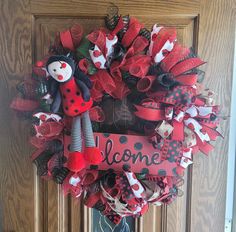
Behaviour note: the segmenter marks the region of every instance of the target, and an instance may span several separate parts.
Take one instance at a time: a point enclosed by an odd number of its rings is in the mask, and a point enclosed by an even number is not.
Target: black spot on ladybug
[[[67,92],[69,93],[71,90],[70,89],[66,89]]]
[[[79,96],[80,94],[80,92],[76,92],[76,95]]]
[[[63,98],[66,99],[66,97],[63,93]]]
[[[78,110],[76,109],[73,111],[76,113],[78,113]]]
[[[76,102],[72,99],[72,100],[69,101],[72,103]]]
[[[85,106],[85,105],[84,101],[82,104],[81,102],[81,106]]]
[[[68,107],[65,107],[65,110],[68,110]]]

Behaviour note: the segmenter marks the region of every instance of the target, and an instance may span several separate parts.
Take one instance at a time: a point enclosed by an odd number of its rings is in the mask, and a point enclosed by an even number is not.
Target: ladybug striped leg
[[[92,126],[89,114],[89,111],[87,111],[83,113],[82,118],[82,125],[84,136],[85,142],[85,146],[88,147],[95,147],[95,143],[93,133]]]
[[[82,125],[85,141],[85,145],[84,156],[88,163],[95,165],[100,163],[102,161],[102,157],[101,152],[96,146],[95,148],[95,143],[94,138],[91,121],[89,116],[89,112],[87,110],[84,114],[83,112],[82,121]]]
[[[79,116],[77,116],[73,118],[71,134],[71,141],[70,150],[71,152],[76,151],[77,151],[81,152],[82,150],[82,144],[81,127],[81,117]]]
[[[81,128],[81,117],[79,116],[77,116],[73,118],[73,120],[71,134],[71,138],[70,153],[68,156],[67,165],[68,169],[73,172],[78,172],[83,169],[85,168],[86,164],[83,153],[81,153],[82,147]]]

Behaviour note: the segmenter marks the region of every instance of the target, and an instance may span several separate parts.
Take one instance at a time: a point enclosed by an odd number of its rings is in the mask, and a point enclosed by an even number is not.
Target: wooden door
[[[55,0],[1,0],[0,5],[0,46],[1,50],[0,61],[0,95],[1,99],[0,122],[0,134],[0,224],[4,232],[39,232],[43,231],[56,232],[92,231],[92,222],[97,223],[92,219],[91,211],[78,202],[69,197],[64,197],[59,186],[40,180],[29,158],[31,149],[27,141],[30,128],[26,122],[20,122],[14,116],[9,108],[9,104],[16,93],[15,86],[29,71],[32,63],[46,53],[50,39],[56,31],[66,28],[76,22],[82,24],[87,32],[96,27],[102,26],[106,11],[111,1]],[[113,2],[119,7],[121,15],[129,14],[138,18],[149,27],[155,23],[177,28],[179,41],[188,46],[192,46],[197,51],[201,58],[209,62],[204,68],[206,72],[206,84],[218,94],[217,100],[223,107],[222,114],[226,116],[230,114],[230,102],[232,77],[235,12],[236,5],[234,0],[160,0],[132,1],[118,0]],[[227,153],[229,125],[228,119],[222,123],[225,139],[218,139],[215,150],[208,158],[203,155],[195,156],[194,161],[194,166],[188,170],[183,188],[184,196],[168,207],[152,207],[146,215],[135,222],[135,231],[190,232],[222,232],[224,227],[225,196],[226,188]]]

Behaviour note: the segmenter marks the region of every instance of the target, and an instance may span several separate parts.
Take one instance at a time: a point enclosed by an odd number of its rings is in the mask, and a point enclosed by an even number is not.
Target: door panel
[[[29,155],[31,151],[30,147],[27,143],[28,131],[27,124],[23,122],[20,124],[17,119],[13,116],[9,106],[11,100],[16,93],[15,86],[17,83],[27,72],[28,67],[31,63],[31,18],[24,12],[29,12],[29,6],[24,0],[13,5],[6,1],[0,1],[1,14],[0,25],[0,46],[1,50],[0,61],[0,99],[1,103],[0,118],[0,146],[1,150],[0,157],[0,201],[2,216],[2,220],[0,224],[3,224],[3,231],[34,231],[34,171],[31,163],[29,159]]]
[[[229,124],[231,91],[232,81],[232,73],[234,58],[235,25],[236,19],[236,8],[235,1],[225,1],[218,0],[214,1],[201,1],[199,16],[200,15],[198,43],[198,54],[208,63],[203,67],[206,73],[205,80],[205,85],[208,86],[217,93],[217,97],[216,101],[221,105],[222,109],[221,114],[226,117],[221,124],[221,129],[225,138],[217,140],[215,149],[208,158],[203,155],[195,156],[192,177],[191,210],[191,215],[189,215],[189,227],[190,231],[202,231],[206,232],[217,231],[224,231],[225,215],[225,207],[227,172],[228,137],[230,125]]]
[[[123,0],[113,1],[106,0],[98,1],[94,0],[87,2],[88,1],[72,0],[53,0],[49,1],[43,0],[31,0],[31,12],[35,15],[69,15],[77,17],[78,15],[87,17],[88,15],[105,17],[104,16],[107,12],[107,7],[112,3],[116,4],[120,8],[120,13],[124,14],[146,16],[155,16],[159,15],[166,16],[177,16],[175,15],[184,16],[194,16],[198,14],[200,10],[200,0],[152,0],[146,1],[144,6],[144,1],[140,0],[130,1]]]
[[[1,71],[0,94],[3,110],[0,111],[0,129],[1,133],[0,142],[2,149],[0,160],[0,204],[3,208],[4,231],[53,231],[84,231],[90,232],[92,228],[92,210],[85,207],[78,200],[63,196],[60,186],[50,182],[46,182],[38,178],[35,169],[29,159],[31,149],[27,142],[29,127],[27,122],[20,122],[13,115],[8,107],[11,100],[16,93],[15,86],[30,70],[31,64],[48,52],[49,45],[58,30],[66,29],[75,23],[80,23],[87,33],[104,25],[103,19],[106,14],[110,1],[100,1],[58,0],[20,0],[15,3],[10,0],[1,2],[0,28],[2,32],[0,39],[0,47],[4,56],[0,56]],[[227,5],[223,0],[212,1],[208,0],[192,0],[144,1],[124,1],[114,1],[123,15],[127,14],[136,17],[150,29],[154,23],[177,28],[179,42],[197,51],[201,58],[208,61],[208,65],[204,66],[206,73],[206,85],[218,93],[218,101],[223,107],[223,115],[229,115],[233,49],[233,25],[235,14],[233,7],[233,0],[229,0]],[[216,149],[208,158],[203,155],[194,157],[194,166],[185,174],[184,185],[180,188],[185,194],[169,206],[157,207],[151,207],[144,217],[136,220],[135,225],[136,231],[160,231],[165,232],[204,231],[223,231],[226,182],[228,119],[221,124],[226,139],[217,141]]]

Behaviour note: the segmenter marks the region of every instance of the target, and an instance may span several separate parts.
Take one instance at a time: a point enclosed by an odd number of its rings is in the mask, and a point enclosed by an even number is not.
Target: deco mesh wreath
[[[68,30],[58,33],[46,56],[33,67],[32,75],[17,86],[21,96],[16,97],[10,106],[21,115],[32,119],[34,133],[29,141],[37,148],[31,158],[36,165],[39,175],[47,179],[53,179],[56,183],[61,184],[66,194],[70,193],[74,196],[83,198],[84,204],[100,211],[116,224],[125,216],[139,216],[144,214],[148,209],[149,204],[159,205],[171,203],[180,193],[179,187],[183,182],[182,178],[186,167],[192,163],[192,155],[201,152],[208,154],[214,147],[209,143],[221,135],[216,130],[219,123],[219,107],[215,105],[212,91],[203,89],[201,83],[205,73],[197,68],[205,63],[194,54],[192,50],[182,46],[176,41],[176,29],[162,27],[154,25],[151,31],[145,28],[136,18],[116,14],[105,18],[106,27],[84,35],[81,25],[74,25]],[[83,150],[80,146],[81,159],[77,160],[77,142],[81,143],[77,133],[81,128],[71,126],[74,117],[83,113],[80,109],[85,106],[89,112],[93,128],[96,132],[96,143],[102,154],[96,149],[94,143],[87,146],[87,127],[89,120],[83,123],[85,116],[81,116],[85,132],[86,152],[87,147],[94,149],[83,159]],[[64,76],[59,71],[70,71],[69,79],[63,80]],[[59,84],[60,94],[55,92],[55,79]],[[61,99],[63,107],[54,104],[57,98]],[[111,153],[111,144],[119,150]],[[75,133],[74,137],[70,140],[70,133]],[[75,149],[67,146],[72,142]],[[70,93],[79,89],[80,93]],[[73,111],[69,115],[66,111]],[[77,99],[76,94],[81,96]],[[77,110],[77,114],[72,113]]]

